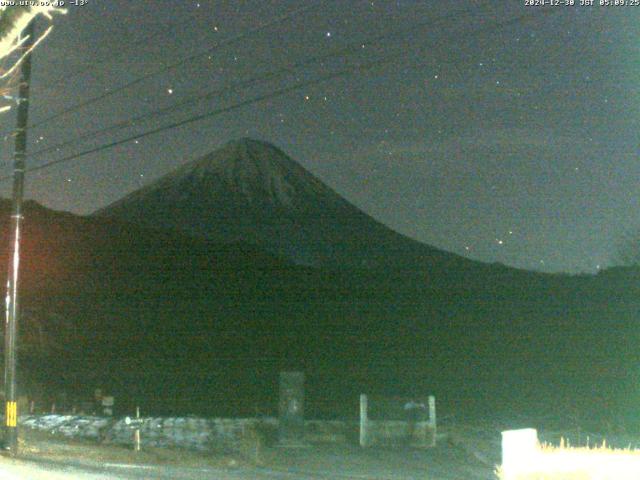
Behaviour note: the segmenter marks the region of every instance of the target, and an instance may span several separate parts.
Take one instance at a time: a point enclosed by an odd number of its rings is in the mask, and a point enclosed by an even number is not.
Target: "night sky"
[[[86,6],[69,6],[68,15],[55,17],[53,32],[34,54],[31,119],[35,122],[147,75],[129,88],[30,130],[31,153],[121,121],[201,96],[187,107],[27,159],[31,167],[275,91],[349,68],[351,73],[281,95],[35,172],[27,177],[27,196],[55,209],[87,214],[150,182],[179,165],[210,152],[233,138],[248,136],[271,141],[361,209],[401,233],[438,247],[480,260],[545,271],[594,272],[611,264],[622,240],[640,224],[638,141],[640,124],[640,7],[527,7],[524,0],[503,1],[439,0],[408,1],[310,0],[180,1],[89,0]],[[232,85],[323,55],[324,59],[236,90]],[[5,138],[0,175],[10,174],[12,140]],[[11,131],[15,120],[11,112],[0,119],[3,135]],[[259,31],[255,28],[291,12],[296,13]],[[11,186],[5,180],[0,193],[8,197]],[[378,66],[353,68],[383,58]]]

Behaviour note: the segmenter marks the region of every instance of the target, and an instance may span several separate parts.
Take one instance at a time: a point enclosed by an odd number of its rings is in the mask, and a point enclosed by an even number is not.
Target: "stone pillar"
[[[304,440],[304,373],[300,372],[280,372],[280,379],[279,406],[279,440],[281,444],[288,445],[301,445]]]
[[[428,398],[428,402],[429,418],[428,423],[430,430],[431,439],[430,446],[435,447],[436,445],[437,434],[437,430],[436,409],[435,396],[431,395]]]
[[[368,399],[366,394],[360,394],[360,423],[359,442],[361,447],[365,447],[369,445],[368,430]]]

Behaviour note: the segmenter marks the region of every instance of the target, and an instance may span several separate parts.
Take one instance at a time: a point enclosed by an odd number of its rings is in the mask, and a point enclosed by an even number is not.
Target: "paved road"
[[[322,474],[305,472],[297,470],[285,471],[266,469],[250,469],[246,468],[228,469],[159,467],[155,466],[136,466],[120,464],[108,464],[84,467],[55,464],[41,461],[17,460],[0,458],[0,480],[152,480],[294,480],[399,480],[426,480],[424,476],[389,476],[345,475],[333,473]],[[437,474],[434,476],[428,475],[428,480],[460,480],[459,475],[451,476],[447,474],[441,476]],[[473,475],[466,478],[475,478]]]
[[[459,480],[461,472],[452,475],[449,471],[432,471],[427,476],[423,475],[416,476],[409,474],[400,475],[386,474],[373,476],[358,474],[349,475],[335,472],[329,473],[314,473],[293,469],[288,471],[259,468],[235,468],[231,469],[191,468],[160,466],[146,466],[122,464],[100,464],[81,466],[31,460],[0,458],[0,480],[123,480],[127,479],[138,480],[154,479],[161,480],[323,480],[427,480]],[[470,470],[464,478],[478,478]]]
[[[152,465],[105,463],[89,460],[77,451],[71,456],[64,456],[53,459],[33,456],[16,459],[0,456],[0,480],[28,479],[39,480],[94,480],[101,479],[118,480],[122,479],[197,480],[403,480],[494,480],[493,467],[498,462],[497,458],[482,459],[475,453],[477,445],[472,449],[472,455],[467,449],[442,441],[437,447],[425,450],[401,449],[362,449],[356,446],[340,445],[327,445],[296,449],[272,449],[264,453],[270,468],[255,468],[250,466],[222,467],[183,467],[164,465]],[[57,458],[70,458],[64,464]]]
[[[325,480],[329,478],[351,480],[379,480],[380,477],[352,476],[337,477],[333,475],[313,474],[297,471],[281,471],[266,469],[250,469],[246,468],[226,469],[161,467],[155,466],[138,466],[123,464],[108,464],[87,466],[67,465],[42,461],[4,458],[0,458],[0,480],[119,480],[130,479],[134,480],[151,479],[166,480],[204,480],[208,479],[217,480]]]
[[[294,477],[288,476],[279,476],[253,471],[175,468],[150,466],[146,467],[123,465],[116,464],[90,467],[67,466],[42,462],[0,459],[0,480],[116,480],[131,479],[135,480],[150,479],[167,480],[171,479],[182,480],[199,480],[203,479],[230,480],[247,480],[253,478],[257,480],[289,479]],[[310,477],[295,477],[305,479]]]

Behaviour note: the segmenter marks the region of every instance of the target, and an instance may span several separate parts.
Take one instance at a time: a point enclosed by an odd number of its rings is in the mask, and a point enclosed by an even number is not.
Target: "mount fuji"
[[[244,138],[229,143],[207,155],[184,165],[145,187],[98,211],[95,215],[112,217],[146,226],[178,229],[195,236],[226,243],[239,242],[254,244],[271,253],[299,264],[334,268],[345,267],[369,268],[390,267],[421,269],[456,268],[467,269],[481,264],[427,245],[399,234],[371,217],[342,197],[278,148],[267,142]]]

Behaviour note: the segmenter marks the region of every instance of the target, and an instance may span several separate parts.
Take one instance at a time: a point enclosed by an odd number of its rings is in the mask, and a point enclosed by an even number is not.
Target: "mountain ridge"
[[[294,266],[243,248],[225,247],[172,230],[150,229],[118,220],[62,214],[27,202],[23,236],[21,352],[19,367],[48,392],[60,388],[83,396],[102,386],[131,408],[141,404],[147,412],[220,414],[245,415],[258,403],[268,407],[276,396],[277,371],[300,368],[307,373],[310,412],[329,415],[345,414],[362,390],[392,395],[435,392],[445,412],[485,408],[521,399],[532,411],[551,402],[592,411],[611,410],[611,395],[620,399],[616,408],[635,403],[636,379],[625,369],[638,362],[639,270],[618,269],[587,276],[563,276],[488,266],[486,270],[407,271],[403,270],[333,270]],[[10,201],[0,202],[0,238],[8,238]],[[8,263],[5,249],[0,252],[0,263]],[[167,402],[165,398],[180,398],[180,405]],[[185,390],[195,394],[183,398]]]
[[[109,216],[132,222],[178,229],[222,242],[243,241],[261,246],[271,253],[291,260],[295,263],[317,266],[342,267],[373,267],[432,268],[445,265],[467,268],[478,267],[483,264],[425,244],[394,231],[358,208],[272,144],[245,137],[228,143],[211,153],[180,166],[156,181],[95,212],[94,216]]]

